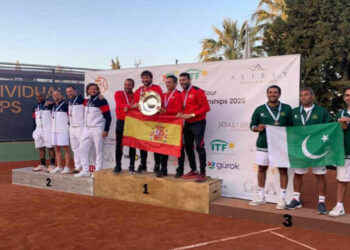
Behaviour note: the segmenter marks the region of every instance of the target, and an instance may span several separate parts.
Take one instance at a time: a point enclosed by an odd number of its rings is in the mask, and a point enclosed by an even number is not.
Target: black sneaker
[[[129,166],[129,173],[133,174],[134,172],[135,174],[135,170],[134,166]]]
[[[162,177],[167,176],[167,169],[162,169],[158,171],[157,170],[156,175],[158,177]]]
[[[327,213],[326,207],[324,202],[319,202],[318,205],[318,209],[317,213],[319,214],[326,215]]]
[[[168,169],[163,169],[165,168],[161,169],[162,176],[167,176],[168,171],[166,170]]]
[[[286,205],[286,209],[291,210],[293,210],[297,208],[301,208],[302,206],[302,202],[300,201],[296,201],[298,200],[294,199],[290,202],[291,203]]]
[[[154,173],[158,174],[156,173],[160,171],[160,165],[159,164],[155,164],[154,169]]]
[[[122,171],[121,166],[115,166],[114,170],[113,171],[114,174],[118,174]]]
[[[141,174],[143,170],[144,171],[147,171],[147,166],[139,165],[139,166],[136,172],[139,174]]]
[[[156,177],[161,178],[159,177],[163,177],[163,175],[161,171],[157,171],[156,173]]]
[[[181,178],[183,176],[183,172],[181,171],[177,171],[175,175],[175,178]]]

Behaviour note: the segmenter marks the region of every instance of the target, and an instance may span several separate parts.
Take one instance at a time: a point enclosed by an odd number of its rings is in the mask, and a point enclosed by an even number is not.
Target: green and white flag
[[[299,168],[318,167],[329,165],[343,166],[345,157],[344,146],[343,132],[339,123],[325,123],[327,124],[322,124],[293,127],[289,127],[267,126],[266,131],[267,134],[268,150],[270,165],[274,167]]]

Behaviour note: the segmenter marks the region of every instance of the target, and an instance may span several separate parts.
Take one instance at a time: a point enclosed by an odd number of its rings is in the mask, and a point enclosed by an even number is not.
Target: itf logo
[[[192,80],[197,80],[202,77],[206,77],[208,74],[209,73],[205,70],[202,70],[194,68],[184,71],[189,74]],[[175,71],[167,73],[163,75],[162,76],[162,81],[165,82],[167,76],[172,75],[178,76],[180,74],[179,70],[175,70]]]
[[[223,140],[217,139],[216,139],[212,141],[211,140],[210,144],[212,152],[223,152],[227,150],[229,148],[233,149],[235,146],[235,144],[231,142],[231,143],[228,142]]]
[[[226,169],[235,170],[239,170],[239,164],[237,163],[230,163],[222,162],[208,161],[208,165],[207,163],[209,169],[214,169],[216,168],[218,170]]]
[[[201,76],[207,76],[208,72],[204,70],[203,71],[198,69],[190,69],[185,72],[191,75],[190,76],[192,80],[196,80]]]

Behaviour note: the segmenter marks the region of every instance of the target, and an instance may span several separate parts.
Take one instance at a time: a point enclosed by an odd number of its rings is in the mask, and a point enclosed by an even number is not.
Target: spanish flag
[[[182,144],[182,134],[183,120],[175,117],[174,115],[158,114],[151,116],[146,116],[139,112],[135,111],[129,111],[126,115],[125,120],[123,140],[123,145],[138,148],[144,150],[172,156],[180,157]]]

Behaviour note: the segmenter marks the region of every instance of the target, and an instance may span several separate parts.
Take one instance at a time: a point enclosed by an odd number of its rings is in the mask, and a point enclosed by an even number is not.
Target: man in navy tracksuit
[[[44,104],[46,103],[45,97],[43,92],[36,93],[36,98],[37,104],[33,106],[32,116],[33,118],[33,134],[32,134],[35,144],[35,148],[39,149],[40,163],[37,167],[32,170],[34,171],[52,171],[55,167],[55,154],[54,149],[51,143],[51,119],[52,121],[51,114],[52,106]],[[46,168],[45,158],[46,148],[50,149],[49,150],[50,160],[50,164],[48,168]]]
[[[89,83],[86,87],[86,91],[90,98],[84,103],[85,109],[84,126],[81,139],[80,146],[80,152],[82,167],[82,171],[74,177],[87,177],[92,175],[89,172],[89,150],[93,142],[95,146],[96,158],[96,171],[102,170],[103,160],[103,152],[104,140],[108,135],[109,130],[111,122],[111,118],[110,109],[107,100],[103,98],[100,98],[100,91],[98,85],[94,83]]]

